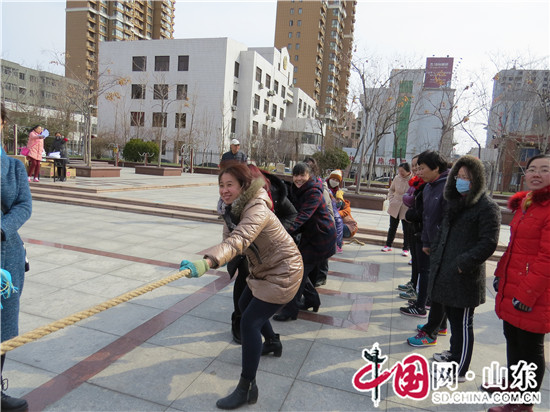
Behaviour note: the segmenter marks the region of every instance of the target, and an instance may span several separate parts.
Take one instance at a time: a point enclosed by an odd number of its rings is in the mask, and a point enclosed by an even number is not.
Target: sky
[[[419,63],[417,68],[424,67],[426,57],[448,55],[455,58],[455,73],[480,73],[489,84],[496,71],[495,58],[511,61],[520,56],[524,58],[546,57],[546,68],[550,67],[548,60],[550,53],[550,0],[517,0],[513,1],[473,0],[452,1],[448,0],[358,0],[355,28],[356,57],[394,61],[412,60]],[[0,54],[2,58],[30,67],[62,74],[62,69],[49,63],[55,54],[63,53],[65,45],[65,1],[42,1],[0,0],[1,23]],[[246,1],[198,1],[176,0],[175,38],[230,37],[250,47],[266,47],[274,44],[276,1],[268,0]],[[209,15],[207,19],[194,17]]]

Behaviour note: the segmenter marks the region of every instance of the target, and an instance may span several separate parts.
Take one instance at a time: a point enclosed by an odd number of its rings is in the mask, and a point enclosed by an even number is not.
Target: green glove
[[[193,262],[187,260],[183,260],[180,264],[180,272],[189,268],[190,272],[186,277],[191,278],[196,278],[201,276],[210,269],[208,262],[204,259]]]

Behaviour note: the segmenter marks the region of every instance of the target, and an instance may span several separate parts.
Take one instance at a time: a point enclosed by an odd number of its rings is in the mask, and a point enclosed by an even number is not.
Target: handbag
[[[30,152],[30,149],[26,147],[22,147],[20,150],[20,154],[24,156],[28,156]]]

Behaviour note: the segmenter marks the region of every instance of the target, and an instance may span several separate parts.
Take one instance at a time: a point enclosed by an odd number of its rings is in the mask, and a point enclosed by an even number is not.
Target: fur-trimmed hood
[[[265,180],[261,177],[253,180],[248,188],[232,203],[230,212],[233,217],[239,219],[247,203],[248,203],[254,198],[258,196],[258,192],[263,188],[265,184]],[[272,209],[272,202],[264,189],[264,196],[261,197],[266,203],[269,209]]]
[[[468,155],[464,155],[457,160],[450,171],[447,180],[444,192],[444,197],[448,202],[462,201],[465,207],[469,207],[477,203],[487,190],[484,166],[480,160],[475,157]],[[472,186],[466,196],[462,196],[456,189],[456,177],[461,167],[465,166],[468,170],[471,178],[470,182]]]
[[[543,204],[544,203],[550,201],[550,185],[543,188],[533,192],[533,196],[532,199],[533,203]],[[513,211],[518,210],[521,206],[522,201],[529,192],[530,191],[523,191],[517,193],[510,197],[508,204],[508,208]]]

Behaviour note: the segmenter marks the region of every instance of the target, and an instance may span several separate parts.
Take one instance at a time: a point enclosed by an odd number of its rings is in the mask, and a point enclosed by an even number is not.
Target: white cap
[[[232,139],[230,143],[232,145],[240,145],[240,142],[236,139]]]

